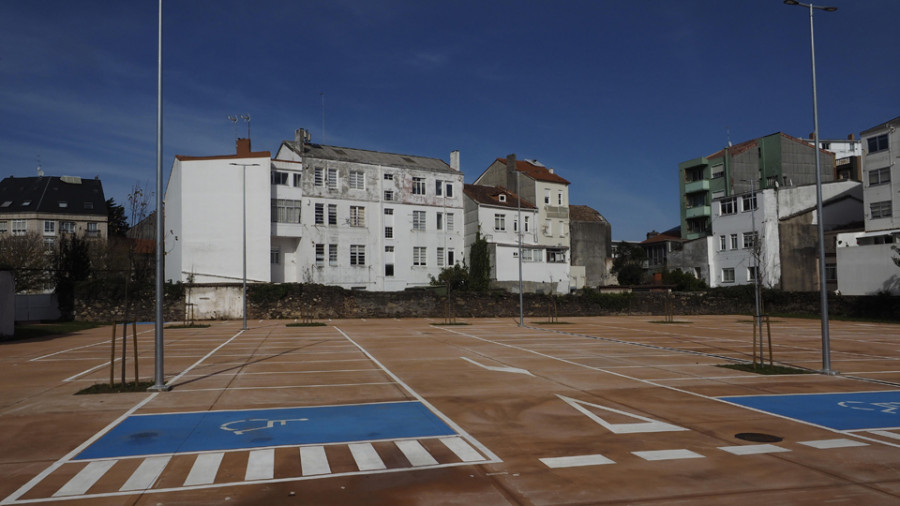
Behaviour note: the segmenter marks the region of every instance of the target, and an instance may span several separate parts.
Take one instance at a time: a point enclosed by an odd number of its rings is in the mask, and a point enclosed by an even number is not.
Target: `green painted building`
[[[731,146],[710,155],[679,163],[679,187],[682,239],[691,240],[711,235],[711,216],[717,211],[712,204],[714,199],[749,192],[752,185],[754,189],[815,184],[815,147],[802,140],[780,132]],[[833,153],[821,149],[820,156],[822,182],[833,181],[835,157]]]

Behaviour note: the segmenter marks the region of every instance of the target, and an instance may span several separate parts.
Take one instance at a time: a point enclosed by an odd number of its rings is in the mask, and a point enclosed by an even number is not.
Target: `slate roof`
[[[465,184],[463,190],[465,195],[479,204],[518,209],[518,196],[514,193],[500,187],[469,184]],[[537,209],[534,204],[522,198],[520,206],[524,209]],[[500,195],[505,195],[505,202],[500,202]]]
[[[536,165],[527,160],[516,160],[516,170],[525,174],[533,179],[546,182],[559,183],[568,185],[571,182],[552,172],[548,168],[541,165]],[[499,162],[505,165],[507,162],[507,158],[497,158],[495,162]]]
[[[300,144],[295,141],[283,141],[282,145],[286,146],[300,156],[318,159],[358,163],[379,166],[405,168],[459,174],[441,159],[428,157],[372,151],[360,149],[324,145],[312,143],[304,143],[301,150]]]
[[[42,177],[8,177],[0,181],[0,214],[9,213],[47,213],[77,215],[92,215],[107,216],[107,208],[101,181],[97,179],[83,179],[76,177],[40,176]]]
[[[569,205],[569,215],[570,221],[585,222],[608,222],[599,212],[588,206],[584,205]]]

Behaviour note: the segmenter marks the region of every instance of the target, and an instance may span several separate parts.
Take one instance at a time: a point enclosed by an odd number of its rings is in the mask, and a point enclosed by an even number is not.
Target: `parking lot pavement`
[[[896,504],[900,496],[900,367],[896,344],[900,325],[832,322],[832,367],[842,373],[764,376],[716,366],[753,357],[752,320],[741,316],[695,316],[664,325],[650,317],[567,318],[552,324],[535,319],[520,328],[513,319],[474,319],[452,326],[425,319],[340,320],[321,327],[286,327],[285,321],[258,321],[242,332],[238,322],[216,322],[207,329],[167,329],[165,369],[170,392],[74,396],[84,386],[109,381],[110,327],[48,340],[0,344],[0,504],[51,503],[120,504],[222,503],[323,504],[703,504],[771,502],[775,504]],[[816,370],[820,365],[819,323],[814,320],[772,319],[773,357],[777,362]],[[138,328],[140,368],[145,379],[153,370],[153,326]],[[131,379],[133,365],[129,354],[125,369]],[[121,356],[113,363],[118,378]]]

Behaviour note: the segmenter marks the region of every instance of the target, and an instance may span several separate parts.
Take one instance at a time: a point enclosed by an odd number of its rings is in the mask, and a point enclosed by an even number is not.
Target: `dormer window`
[[[68,203],[65,201],[59,201],[58,204],[59,208],[66,208],[68,207]]]
[[[93,209],[93,202],[84,202],[84,209]]]
[[[507,199],[505,194],[500,194],[499,196],[499,200],[501,203],[505,203]]]
[[[32,203],[31,202],[30,200],[26,200],[22,202],[21,206],[24,207],[28,206]]]
[[[1,205],[0,203],[0,207],[5,208],[9,207],[12,203],[12,201],[6,200],[8,201],[4,201]]]

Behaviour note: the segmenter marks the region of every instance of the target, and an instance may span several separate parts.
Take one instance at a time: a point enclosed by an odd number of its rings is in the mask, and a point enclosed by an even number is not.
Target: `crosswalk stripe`
[[[867,446],[869,444],[859,441],[841,438],[836,439],[821,440],[809,441],[801,441],[799,444],[819,449],[825,449],[840,448],[862,446]]]
[[[360,471],[381,470],[386,469],[386,466],[374,448],[371,443],[355,443],[349,445],[350,450],[358,468]]]
[[[611,464],[615,464],[614,461],[600,454],[593,455],[571,456],[566,457],[544,458],[538,459],[550,468],[559,468],[576,467]]]
[[[249,453],[247,467],[244,480],[249,481],[267,479],[272,479],[274,475],[274,449],[264,449],[262,450],[254,450]]]
[[[58,490],[52,497],[76,495],[82,495],[102,477],[116,462],[115,460],[107,460],[103,461],[94,461],[90,463]]]
[[[224,457],[224,453],[219,452],[215,453],[199,454],[196,459],[184,483],[184,486],[204,485],[213,483],[219,467]]]
[[[464,462],[471,462],[485,460],[483,456],[481,455],[460,437],[453,437],[449,438],[442,438],[441,442],[455,454]]]
[[[396,445],[409,461],[411,465],[415,467],[433,465],[437,465],[438,463],[417,440],[403,440],[401,441],[396,441]]]
[[[704,456],[692,451],[684,449],[675,449],[673,450],[643,451],[631,452],[635,455],[645,460],[651,461],[668,460],[673,460],[693,458],[704,458]]]
[[[759,444],[757,445],[743,445],[723,447],[719,447],[719,449],[735,455],[751,455],[784,452],[788,452],[792,450],[771,444]]]
[[[152,487],[170,460],[172,456],[161,456],[159,457],[151,457],[144,460],[119,490],[123,491],[144,490]]]
[[[301,468],[303,476],[330,474],[331,470],[327,458],[324,447],[321,446],[300,447]]]

